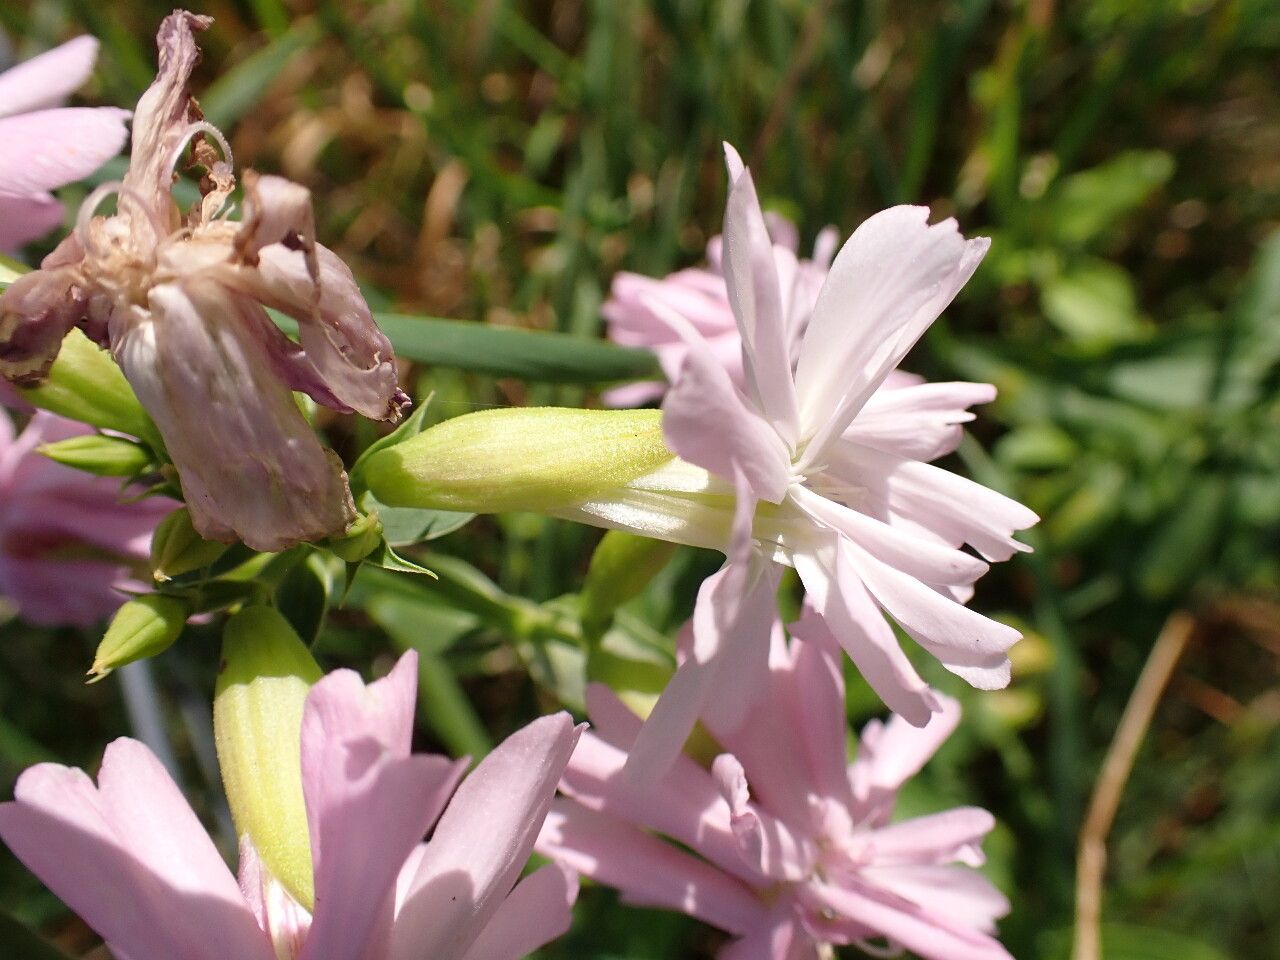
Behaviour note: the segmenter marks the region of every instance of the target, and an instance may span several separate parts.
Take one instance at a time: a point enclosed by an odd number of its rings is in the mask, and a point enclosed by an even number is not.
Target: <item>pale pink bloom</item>
[[[235,185],[229,148],[222,134],[204,120],[187,87],[199,54],[193,35],[211,20],[178,11],[164,21],[158,35],[160,72],[136,108],[130,165],[122,183],[99,187],[80,210],[76,230],[42,263],[42,269],[17,279],[0,298],[0,373],[14,381],[36,380],[46,374],[66,333],[76,325],[111,351],[159,429],[178,474],[195,527],[207,539],[229,542],[238,538],[257,550],[274,551],[341,532],[356,515],[341,462],[321,443],[297,407],[291,390],[300,390],[333,409],[393,421],[408,401],[399,389],[391,345],[379,330],[349,270],[332,252],[316,243],[309,191],[280,177],[245,174],[242,221],[227,219],[225,206]],[[173,172],[188,146],[205,173],[202,201],[183,216],[170,197]],[[300,343],[291,342],[273,323],[265,308],[278,309],[299,321]],[[95,209],[110,193],[117,193],[118,213],[94,217]]]
[[[683,316],[700,334],[737,386],[742,387],[741,341],[725,283],[722,266],[722,237],[714,237],[707,246],[707,268],[688,268],[658,279],[628,272],[615,275],[609,300],[602,307],[609,338],[620,345],[652,350],[669,379],[677,376],[688,349],[683,339],[649,305],[653,300]],[[766,214],[774,258],[789,293],[785,298],[786,325],[794,343],[798,344],[835,251],[837,235],[831,227],[819,233],[811,259],[797,258],[799,240],[795,226],[780,216]],[[668,385],[653,381],[625,385],[606,392],[602,398],[607,406],[624,407],[639,405],[662,397]]]
[[[928,960],[1010,960],[994,936],[995,920],[1008,912],[1008,900],[973,868],[984,862],[980,844],[995,822],[984,809],[965,807],[893,822],[897,793],[948,737],[960,719],[957,702],[937,694],[939,709],[921,729],[897,717],[865,727],[855,761],[846,767],[844,693],[837,648],[819,619],[810,615],[793,628],[804,639],[787,643],[775,625],[766,680],[769,709],[754,711],[743,724],[727,728],[711,717],[708,728],[726,750],[708,770],[682,754],[658,781],[641,784],[623,768],[642,723],[606,688],[595,684],[587,692],[593,732],[583,735],[560,787],[570,799],[557,799],[538,840],[538,851],[599,882],[617,888],[628,903],[678,910],[701,919],[735,937],[720,953],[721,960],[815,960],[831,956],[827,945],[857,944],[880,957],[907,950]]]
[[[352,671],[336,671],[315,684],[305,703],[302,731],[302,775],[315,873],[315,913],[304,910],[269,873],[247,839],[242,842],[238,883],[164,768],[143,744],[119,739],[106,752],[96,785],[80,770],[43,763],[25,772],[16,784],[16,802],[0,805],[0,835],[15,854],[96,931],[121,960],[516,960],[567,929],[577,886],[575,875],[553,865],[518,879],[579,733],[566,713],[539,719],[508,738],[460,782],[467,762],[410,753],[417,670],[416,655],[407,653],[389,676],[366,687]],[[435,824],[430,842],[420,841]]]
[[[35,452],[38,446],[94,432],[86,426],[43,412],[36,413],[23,431],[16,436],[11,418],[0,408],[0,595],[15,605],[21,617],[34,624],[88,626],[111,615],[127,598],[120,588],[140,587],[130,576],[146,560],[154,527],[176,504],[164,498],[150,498],[135,502],[124,502],[134,491],[125,490],[118,479],[96,477],[59,464]]]
[[[126,138],[127,111],[111,108],[58,108],[91,74],[99,46],[95,38],[83,35],[0,74],[0,251],[10,251],[51,231],[63,221],[63,207],[48,191],[87,177],[119,152]]]
[[[787,291],[750,176],[732,148],[727,148],[731,183],[724,233],[724,276],[741,338],[744,387],[739,388],[691,323],[661,300],[647,300],[650,310],[683,337],[686,348],[683,364],[663,404],[665,437],[680,461],[630,483],[622,496],[579,505],[559,515],[726,551],[728,564],[702,585],[695,617],[693,650],[658,703],[632,756],[637,769],[653,773],[674,757],[700,713],[713,701],[743,717],[756,701],[767,655],[769,611],[782,564],[794,566],[811,602],[884,703],[914,725],[923,725],[941,705],[901,649],[885,614],[950,670],[982,690],[1004,687],[1011,677],[1007,651],[1021,634],[962,605],[989,564],[958,548],[966,543],[988,560],[1005,560],[1024,547],[1011,534],[1036,522],[1036,514],[1007,497],[926,462],[954,449],[971,404],[993,399],[993,387],[969,383],[915,383],[880,389],[895,367],[971,276],[989,245],[987,239],[964,240],[952,219],[930,226],[926,207],[893,207],[863,222],[835,257],[796,348]]]

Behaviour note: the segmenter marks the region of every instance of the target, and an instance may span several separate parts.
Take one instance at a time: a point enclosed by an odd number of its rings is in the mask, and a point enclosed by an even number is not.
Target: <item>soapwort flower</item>
[[[88,427],[45,412],[36,412],[23,431],[15,434],[12,419],[0,408],[0,595],[15,605],[21,618],[35,624],[88,626],[111,615],[126,599],[120,587],[141,586],[132,580],[132,572],[145,562],[153,529],[174,506],[171,500],[156,497],[129,503],[118,479],[94,476],[55,462],[38,453],[39,446],[93,434]]]
[[[195,527],[205,539],[230,542],[238,538],[256,550],[274,551],[341,532],[356,515],[341,463],[318,439],[293,400],[294,389],[333,409],[385,420],[397,419],[408,398],[399,390],[391,345],[379,330],[350,272],[337,256],[316,242],[309,192],[277,176],[245,174],[242,220],[228,219],[227,201],[235,186],[230,148],[220,131],[204,120],[187,84],[200,55],[193,35],[211,20],[178,10],[158,30],[159,73],[135,109],[130,165],[122,181],[95,189],[79,212],[75,231],[44,262],[40,270],[17,279],[0,298],[0,374],[18,383],[37,380],[47,373],[67,332],[77,326],[111,351],[158,428],[177,471]],[[194,164],[205,169],[200,202],[183,216],[170,198],[173,171],[189,146]],[[268,307],[296,318],[301,342],[293,342],[271,321]],[[118,201],[114,215],[96,216],[97,207],[113,193]]]
[[[981,841],[995,823],[989,812],[970,806],[895,821],[896,794],[946,740],[959,721],[959,704],[937,694],[939,709],[921,729],[897,717],[865,727],[854,762],[846,767],[844,696],[838,649],[820,619],[809,613],[792,629],[798,638],[788,643],[774,621],[766,682],[769,710],[755,711],[744,723],[726,728],[711,717],[708,728],[727,751],[716,758],[710,771],[682,754],[656,782],[640,783],[623,769],[642,724],[608,689],[595,684],[587,693],[594,730],[583,735],[560,786],[567,799],[556,800],[536,844],[541,853],[620,892],[628,903],[683,911],[725,931],[735,938],[718,954],[724,960],[815,960],[830,956],[830,945],[856,944],[877,956],[892,956],[904,949],[929,960],[1010,960],[995,936],[995,921],[1009,911],[1007,899],[973,867],[982,865]]]
[[[311,904],[299,903],[273,873],[250,837],[242,837],[238,883],[169,775],[145,745],[123,738],[108,746],[96,784],[82,771],[49,763],[30,768],[18,781],[15,801],[0,805],[0,839],[105,940],[115,956],[132,960],[448,960],[516,960],[567,929],[578,886],[573,873],[548,865],[519,880],[552,794],[579,735],[567,714],[544,717],[511,735],[462,780],[467,762],[410,753],[417,670],[416,655],[409,652],[386,678],[366,686],[352,671],[337,671],[318,681],[307,695],[301,723],[301,784],[313,871]],[[435,825],[429,843],[419,841]]]
[[[62,223],[63,207],[49,191],[87,177],[118,153],[125,142],[127,111],[114,108],[67,108],[58,106],[92,74],[99,43],[90,36],[81,36],[0,73],[0,251],[10,251],[53,230]]]

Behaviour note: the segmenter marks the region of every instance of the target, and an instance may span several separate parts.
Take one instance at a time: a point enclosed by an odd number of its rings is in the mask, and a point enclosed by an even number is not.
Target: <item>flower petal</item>
[[[876,607],[848,557],[847,540],[811,553],[797,553],[794,558],[796,569],[814,607],[830,632],[845,650],[867,681],[890,709],[919,726],[923,726],[936,708],[935,696],[907,659],[887,622]]]
[[[272,951],[231,875],[166,772],[143,745],[121,739],[110,747],[104,763],[104,786],[100,792],[82,772],[46,763],[30,769],[19,779],[16,802],[0,805],[0,835],[15,854],[95,930],[124,953],[141,958],[163,957],[175,960],[218,960],[229,955],[252,960],[272,960]]]
[[[583,875],[619,890],[624,901],[638,906],[661,907],[686,913],[729,933],[744,934],[758,925],[767,909],[745,885],[716,868],[639,829],[605,815],[591,812],[571,801],[557,799],[553,804],[537,841],[538,851]]]
[[[125,123],[129,115],[127,111],[106,107],[96,108],[55,108],[0,119],[0,189],[13,194],[35,194],[84,179],[121,151],[127,136]]]
[[[663,403],[663,430],[668,446],[686,461],[696,464],[730,482],[740,471],[756,497],[774,503],[780,502],[790,482],[790,455],[769,423],[744,403],[727,372],[697,335],[690,333],[686,339],[686,353],[681,367]],[[656,303],[650,306],[657,315],[666,317],[677,329],[682,320]]]
[[[786,445],[794,450],[798,426],[796,389],[791,370],[790,345],[774,251],[750,172],[745,169],[736,151],[725,143],[726,160],[731,184],[725,212],[723,240],[723,269],[728,293],[741,334],[743,363],[748,393]]]
[[[55,106],[62,102],[88,79],[92,73],[99,46],[97,39],[88,35],[82,35],[14,66],[0,75],[0,118]]]
[[[49,193],[15,194],[0,190],[0,252],[12,252],[29,242],[41,238],[63,223],[64,211],[62,204]]]
[[[858,802],[873,802],[877,795],[894,794],[911,777],[918,773],[957,727],[961,714],[959,702],[935,691],[936,711],[923,727],[912,724],[900,716],[891,717],[887,723],[873,721],[864,729],[857,756],[849,769],[851,786]]]
[[[506,739],[463,781],[440,820],[423,856],[423,863],[396,920],[390,960],[418,960],[421,956],[460,956],[477,937],[511,889],[529,855],[555,789],[581,732],[566,712],[538,719]]]
[[[153,418],[178,469],[185,498],[197,531],[206,539],[228,542],[238,538],[254,549],[273,553],[302,541],[315,540],[343,531],[355,514],[338,457],[323,447],[298,409],[288,388],[278,380],[257,334],[260,325],[271,323],[260,306],[216,283],[196,278],[183,284],[159,284],[149,291],[150,314],[135,315],[131,326],[114,337],[114,352],[138,397]]]
[[[302,772],[315,873],[316,909],[302,960],[353,960],[380,955],[374,946],[385,950],[391,933],[396,878],[401,867],[436,818],[467,764],[435,756],[409,755],[416,686],[417,655],[409,651],[387,677],[367,686],[351,671],[335,671],[319,681],[307,696],[302,725]]]
[[[519,960],[567,931],[572,922],[572,907],[577,897],[579,886],[576,874],[558,865],[546,865],[521,880],[502,903],[466,953],[462,960]]]
[[[878,385],[955,296],[976,269],[989,243],[984,239],[964,241],[952,219],[930,226],[926,207],[897,206],[874,215],[857,228],[836,257],[816,305],[800,352],[795,381],[803,387],[800,402],[801,437],[813,438],[805,453],[809,462],[822,462],[827,445],[843,432]]]
[[[35,381],[45,376],[59,353],[64,336],[84,317],[87,305],[72,270],[42,269],[18,277],[0,296],[0,376],[16,382]]]
[[[869,399],[842,436],[847,441],[874,448],[912,460],[931,461],[954,451],[962,436],[961,424],[975,419],[968,407],[993,401],[997,390],[989,384],[962,382],[922,383],[886,389],[890,385],[887,380]]]

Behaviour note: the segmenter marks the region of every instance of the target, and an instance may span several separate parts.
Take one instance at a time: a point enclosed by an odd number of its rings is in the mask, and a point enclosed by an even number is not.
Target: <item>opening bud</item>
[[[22,397],[34,406],[96,427],[118,431],[147,441],[157,448],[162,448],[156,429],[114,360],[78,329],[73,329],[64,339],[57,357],[44,380],[33,386],[18,388]]]
[[[61,464],[99,476],[118,477],[133,477],[145,469],[153,458],[145,447],[133,441],[121,438],[99,435],[87,435],[74,437],[41,446],[37,449],[41,454]]]
[[[517,511],[547,512],[581,503],[655,470],[674,458],[663,441],[660,410],[591,410],[556,408],[513,408],[478,412],[448,420],[402,443],[373,454],[364,467],[368,488],[379,501],[390,506],[429,508],[478,513]]]
[[[127,602],[117,611],[97,649],[90,673],[92,683],[102,679],[114,670],[134,661],[157,655],[170,647],[180,636],[190,612],[186,604],[176,598],[154,594],[136,598]]]
[[[266,606],[249,606],[230,618],[224,630],[222,668],[217,681],[214,704],[214,731],[222,777],[238,836],[249,838],[267,870],[309,912],[314,906],[313,866],[302,783],[300,735],[304,704],[311,687],[323,674],[307,648],[281,614]]]
[[[165,517],[157,527],[152,537],[150,561],[154,580],[162,582],[207,567],[220,558],[227,549],[229,545],[205,540],[195,531],[189,511],[184,506]]]

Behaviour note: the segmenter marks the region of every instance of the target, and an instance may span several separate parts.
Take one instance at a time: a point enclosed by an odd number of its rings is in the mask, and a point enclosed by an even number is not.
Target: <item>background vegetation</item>
[[[742,147],[768,205],[794,218],[806,239],[830,222],[846,234],[866,215],[893,202],[921,202],[996,241],[978,277],[907,364],[928,377],[991,380],[1001,389],[952,465],[1031,504],[1045,519],[1030,538],[1038,550],[990,573],[973,603],[1025,629],[1009,691],[972,697],[936,673],[938,683],[965,697],[969,720],[906,798],[912,809],[979,802],[1002,821],[989,846],[992,874],[1014,901],[1003,937],[1018,958],[1057,960],[1069,952],[1076,836],[1099,763],[1154,640],[1175,610],[1193,617],[1194,637],[1159,708],[1118,812],[1104,906],[1108,960],[1264,960],[1280,942],[1280,592],[1280,54],[1280,5],[1273,0],[953,0],[896,4],[874,0],[452,0],[376,2],[221,0],[198,5],[216,17],[196,86],[209,118],[228,129],[240,165],[282,172],[314,190],[322,240],[344,255],[381,309],[596,338],[611,275],[623,268],[656,275],[698,261],[723,212],[722,139]],[[382,670],[397,647],[426,651],[422,745],[474,753],[573,691],[562,687],[595,531],[524,515],[478,519],[435,544],[442,583],[362,574],[345,606],[333,608],[316,642],[322,662]],[[92,767],[106,741],[131,729],[117,684],[81,684],[97,636],[34,629],[11,620],[0,628],[0,794],[23,766],[43,758]],[[11,61],[84,31],[103,38],[99,70],[85,102],[131,105],[153,74],[152,34],[169,5],[151,0],[22,0],[0,6]],[[464,337],[460,344],[424,343],[411,376],[435,419],[494,404],[594,403],[593,375],[496,356]],[[154,663],[163,721],[192,794],[224,829],[206,731],[217,639],[213,632],[186,641]],[[619,908],[606,891],[585,891],[575,932],[546,956],[631,959],[709,956],[717,936],[682,917]],[[644,685],[715,557],[682,550],[619,619],[619,672]],[[0,902],[71,953],[92,948],[93,938],[5,854],[0,863]],[[325,603],[329,572],[309,565],[287,587]],[[345,456],[373,436],[367,425],[326,423]],[[849,711],[859,724],[879,708],[855,681]]]

